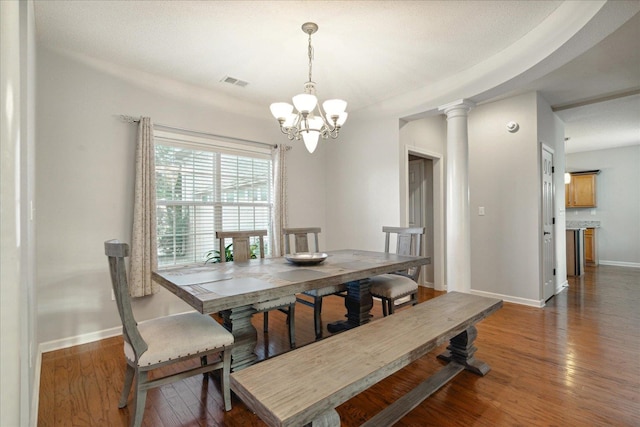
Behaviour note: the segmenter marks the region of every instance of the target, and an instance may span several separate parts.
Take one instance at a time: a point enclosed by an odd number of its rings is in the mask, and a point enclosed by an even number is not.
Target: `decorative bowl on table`
[[[297,253],[293,254],[288,254],[284,257],[290,262],[297,265],[311,265],[318,264],[324,261],[328,256],[326,253]]]

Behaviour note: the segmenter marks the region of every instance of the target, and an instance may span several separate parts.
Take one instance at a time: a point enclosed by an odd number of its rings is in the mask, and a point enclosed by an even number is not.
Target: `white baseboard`
[[[40,353],[44,353],[52,351],[89,343],[112,337],[117,336],[122,334],[122,326],[112,328],[81,335],[40,343],[39,348]]]
[[[469,293],[476,295],[489,297],[501,299],[504,301],[523,305],[530,306],[538,308],[544,307],[545,302],[541,300],[534,300],[516,297],[494,293],[474,290],[472,289]]]
[[[640,263],[630,262],[611,261],[605,260],[600,260],[597,262],[601,265],[619,266],[621,267],[640,268]]]
[[[569,286],[568,280],[566,280],[558,286],[556,287],[555,291],[555,295],[559,294],[561,292]]]
[[[40,350],[40,346],[38,346],[34,370],[34,377],[33,392],[31,400],[31,405],[30,412],[31,410],[30,422],[29,427],[37,427],[38,423],[38,410],[39,406],[40,384],[42,353]]]

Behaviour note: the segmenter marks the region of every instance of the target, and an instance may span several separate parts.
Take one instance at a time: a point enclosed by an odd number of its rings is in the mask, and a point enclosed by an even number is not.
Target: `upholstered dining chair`
[[[316,339],[321,339],[323,334],[322,322],[321,319],[322,301],[325,296],[336,295],[344,297],[347,289],[346,283],[303,292],[303,294],[312,298],[312,300],[301,298],[296,298],[299,303],[312,307],[314,310],[314,321],[315,335]],[[315,252],[319,252],[318,235],[322,229],[318,227],[309,227],[307,228],[283,228],[285,250],[285,254],[310,252],[309,247],[309,236],[313,234],[314,240],[314,248]],[[294,252],[291,251],[291,241],[292,236],[294,241]]]
[[[380,298],[382,302],[383,314],[385,316],[393,314],[396,308],[417,304],[418,280],[421,271],[421,267],[415,267],[409,270],[380,275],[371,278],[371,291],[372,296]],[[425,227],[394,227],[384,226],[382,231],[385,233],[385,252],[390,253],[390,245],[391,235],[396,235],[396,253],[400,255],[423,255],[422,242],[422,237],[425,232]],[[408,300],[398,304],[395,302],[408,296]]]
[[[267,236],[267,230],[251,230],[249,231],[216,231],[216,237],[219,241],[221,255],[225,250],[225,239],[232,239],[231,251],[233,255],[233,262],[241,262],[246,261],[252,258],[252,250],[251,237],[257,240],[259,254],[254,255],[264,259],[264,237]],[[295,348],[295,307],[296,299],[295,295],[290,295],[254,304],[251,306],[258,312],[262,312],[264,317],[263,322],[263,332],[268,333],[268,317],[269,311],[277,310],[286,314],[289,328],[289,339],[291,348]],[[225,256],[220,256],[220,262],[226,262]]]
[[[135,377],[136,383],[134,398],[134,408],[132,412],[130,426],[141,426],[144,412],[147,390],[186,378],[190,376],[215,370],[221,370],[221,388],[226,412],[231,409],[230,383],[231,350],[234,343],[234,336],[211,317],[195,312],[161,317],[137,323],[133,314],[129,293],[125,263],[125,258],[129,256],[129,246],[116,240],[108,240],[104,244],[109,265],[112,285],[123,328],[124,350],[127,365],[123,387],[119,402],[119,409],[127,406],[128,397]],[[180,363],[189,359],[199,359],[201,363],[188,369],[177,371],[173,367],[170,374],[159,376],[160,371],[154,372],[153,379],[149,379],[148,372],[172,364]],[[212,364],[208,357],[218,353],[219,358]]]

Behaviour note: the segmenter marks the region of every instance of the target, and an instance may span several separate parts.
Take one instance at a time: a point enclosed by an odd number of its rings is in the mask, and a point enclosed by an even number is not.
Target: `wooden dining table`
[[[328,286],[346,283],[348,288],[345,300],[346,320],[332,324],[332,330],[349,329],[369,322],[373,303],[368,278],[381,274],[390,273],[428,264],[430,258],[417,256],[403,256],[389,253],[346,249],[327,252],[327,258],[319,264],[295,264],[282,257],[254,259],[245,262],[203,263],[164,268],[152,272],[153,280],[188,303],[202,314],[222,313],[225,327],[231,331],[235,339],[232,354],[232,370],[237,371],[256,362],[257,357],[254,351],[257,341],[257,332],[250,320],[255,311],[251,304]]]

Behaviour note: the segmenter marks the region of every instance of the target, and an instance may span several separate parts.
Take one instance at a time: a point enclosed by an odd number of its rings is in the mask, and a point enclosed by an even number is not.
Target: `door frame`
[[[445,198],[444,158],[443,154],[434,152],[410,145],[405,145],[402,158],[403,164],[403,173],[401,179],[401,193],[404,197],[404,201],[401,205],[401,218],[404,224],[408,224],[409,216],[409,179],[408,174],[410,154],[414,156],[432,160],[433,164],[433,246],[432,263],[434,271],[434,281],[433,285],[435,290],[445,291],[445,237],[444,233],[445,219]]]

